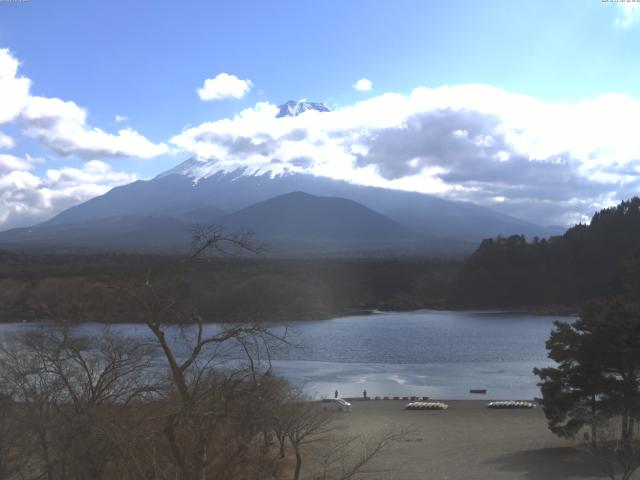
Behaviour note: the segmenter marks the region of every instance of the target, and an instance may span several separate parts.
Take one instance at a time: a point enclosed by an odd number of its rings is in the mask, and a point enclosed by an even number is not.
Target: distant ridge
[[[185,253],[191,242],[190,228],[196,223],[221,225],[228,233],[252,232],[256,241],[266,245],[268,255],[283,257],[327,256],[332,257],[400,257],[442,255],[457,255],[470,252],[475,244],[467,242],[444,240],[415,232],[387,217],[353,201],[341,198],[315,196],[302,192],[292,192],[259,202],[227,215],[217,208],[186,205],[150,215],[134,214],[88,219],[71,222],[50,222],[34,227],[15,229],[0,233],[0,245],[11,249],[65,252],[91,252],[110,251],[170,253]]]

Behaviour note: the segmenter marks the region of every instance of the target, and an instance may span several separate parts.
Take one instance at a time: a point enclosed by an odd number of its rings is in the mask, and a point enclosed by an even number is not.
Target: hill
[[[293,192],[269,199],[255,204],[219,219],[219,223],[231,231],[244,227],[251,227],[259,238],[277,238],[328,241],[374,241],[418,239],[418,234],[379,213],[350,200],[332,197],[320,197],[301,192]]]

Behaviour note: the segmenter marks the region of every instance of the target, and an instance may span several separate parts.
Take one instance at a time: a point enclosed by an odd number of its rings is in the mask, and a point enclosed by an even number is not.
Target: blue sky
[[[5,219],[0,211],[0,229],[39,220],[118,183],[153,176],[200,151],[187,141],[171,142],[180,133],[211,121],[229,118],[262,102],[276,105],[293,98],[323,101],[338,111],[392,91],[409,96],[415,88],[481,84],[514,95],[522,95],[550,105],[575,104],[610,93],[623,94],[631,101],[640,98],[640,64],[637,60],[640,31],[637,5],[622,5],[598,0],[445,2],[415,1],[327,1],[319,2],[251,1],[218,2],[206,1],[58,1],[0,2],[0,44],[19,65],[17,76],[31,79],[29,96],[71,102],[86,111],[86,119],[65,133],[29,129],[43,113],[18,114],[0,125],[0,131],[12,139],[12,147],[4,149],[6,172],[21,170],[41,180],[48,170],[77,169],[76,178],[87,173],[86,184],[56,189],[50,178],[45,186],[23,174],[19,186],[18,175],[0,182],[0,198],[5,198]],[[575,184],[595,179],[598,188],[592,191],[585,184],[585,198],[574,192],[562,201],[564,217],[552,218],[553,205],[529,211],[495,188],[482,197],[430,184],[422,188],[416,176],[410,181],[391,174],[374,180],[372,171],[357,173],[371,183],[418,190],[486,204],[534,221],[571,223],[598,207],[635,191],[636,184],[626,176],[625,188],[601,188],[604,172],[585,174],[583,161]],[[207,80],[223,72],[251,82],[247,93],[238,98],[203,101],[195,91]],[[149,142],[142,150],[105,146],[125,126]],[[97,149],[74,149],[72,136],[98,127],[105,135]],[[40,207],[17,202],[29,188],[41,191]],[[441,181],[448,165],[434,162],[425,166]],[[362,92],[352,87],[362,77],[372,81],[372,90]],[[623,167],[635,169],[633,145],[624,147],[631,157]],[[597,150],[611,150],[608,137]],[[579,150],[574,144],[555,151]],[[166,145],[164,152],[150,145]],[[357,162],[372,164],[366,157]],[[609,182],[620,184],[620,177]]]

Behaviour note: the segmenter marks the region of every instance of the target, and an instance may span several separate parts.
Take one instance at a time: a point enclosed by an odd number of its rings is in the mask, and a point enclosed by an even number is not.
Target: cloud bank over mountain
[[[407,95],[387,93],[326,113],[310,111],[294,117],[276,118],[278,107],[263,101],[231,118],[201,124],[187,129],[170,140],[173,145],[201,159],[217,159],[219,168],[228,172],[242,166],[258,172],[305,172],[370,185],[439,194],[444,197],[489,205],[508,213],[545,223],[569,223],[586,219],[593,210],[629,196],[638,190],[640,167],[640,139],[634,132],[634,119],[640,115],[640,100],[624,95],[607,94],[573,103],[552,103],[485,85],[462,85],[433,88],[419,87]]]

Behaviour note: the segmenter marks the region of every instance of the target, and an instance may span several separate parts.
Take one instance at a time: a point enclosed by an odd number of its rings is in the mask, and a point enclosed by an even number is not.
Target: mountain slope
[[[51,222],[30,228],[16,229],[0,233],[0,246],[16,249],[72,252],[81,251],[186,252],[191,242],[190,228],[195,223],[216,223],[230,233],[253,231],[255,240],[267,246],[267,253],[273,256],[398,257],[469,253],[475,244],[421,235],[378,213],[353,201],[340,198],[314,196],[301,192],[292,192],[251,205],[231,214],[219,216],[220,211],[209,207],[176,212],[168,208],[163,214],[157,213],[151,216],[137,215],[125,215],[61,223]]]
[[[87,220],[71,223],[43,225],[9,230],[0,234],[0,244],[4,248],[23,250],[36,250],[62,252],[102,251],[123,251],[150,252],[186,250],[190,243],[189,225],[173,217],[161,217],[130,215]]]
[[[253,175],[244,170],[228,172],[217,171],[215,162],[203,162],[192,159],[151,180],[139,181],[113,189],[109,192],[63,212],[46,223],[55,224],[81,221],[101,217],[133,214],[158,215],[168,208],[183,204],[197,204],[213,206],[226,211],[235,211],[250,205],[282,194],[301,191],[317,196],[345,198],[357,202],[402,224],[411,230],[444,238],[453,238],[466,241],[479,241],[484,238],[500,235],[520,234],[545,237],[558,232],[474,204],[449,201],[425,194],[357,185],[344,181],[304,174],[272,175],[268,173]]]
[[[166,207],[161,211],[157,210],[152,214],[140,212],[135,204],[129,209],[132,213],[59,223],[49,222],[31,227],[13,229],[0,233],[0,245],[7,248],[52,251],[96,251],[109,250],[146,252],[184,252],[189,246],[192,239],[190,231],[195,224],[211,224],[226,213],[217,208],[204,205],[180,204]]]
[[[334,197],[320,197],[301,192],[292,192],[252,205],[237,212],[221,218],[217,222],[230,231],[250,227],[259,238],[282,238],[326,241],[356,241],[360,240],[377,242],[395,240],[419,239],[419,235],[394,221],[353,201]]]

